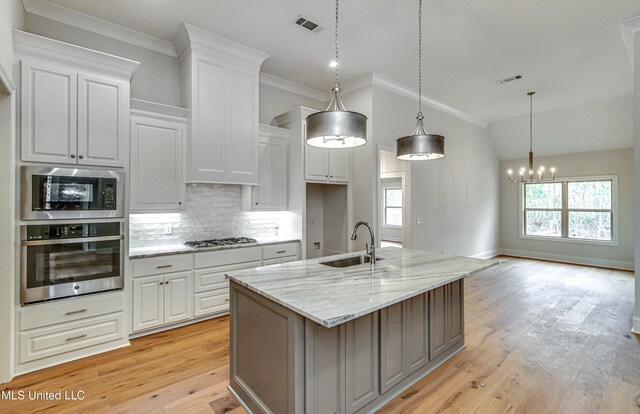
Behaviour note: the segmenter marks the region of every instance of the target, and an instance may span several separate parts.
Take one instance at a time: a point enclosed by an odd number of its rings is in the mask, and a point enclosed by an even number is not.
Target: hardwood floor
[[[469,277],[465,283],[466,349],[410,388],[382,409],[382,413],[593,413],[640,413],[640,338],[629,333],[634,300],[633,273],[513,258],[501,258],[501,265]],[[84,391],[86,398],[81,401],[0,401],[0,413],[35,413],[44,412],[67,413],[245,413],[226,389],[228,378],[228,318],[221,318],[133,340],[130,347],[21,376],[2,386],[2,390],[47,391]]]

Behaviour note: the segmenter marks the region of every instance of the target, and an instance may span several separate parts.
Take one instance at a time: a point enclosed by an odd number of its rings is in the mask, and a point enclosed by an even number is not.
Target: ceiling
[[[423,54],[423,91],[426,96],[476,118],[489,122],[525,114],[528,110],[527,91],[536,90],[536,109],[546,110],[631,94],[633,90],[632,69],[622,40],[620,22],[640,14],[640,0],[425,0],[423,4],[424,49]],[[313,0],[135,0],[49,0],[54,3],[169,41],[173,40],[181,24],[185,22],[265,52],[272,56],[261,67],[264,72],[310,87],[329,91],[333,75],[328,65],[333,55],[334,2]],[[373,70],[411,88],[417,83],[417,0],[351,0],[341,3],[340,18],[341,77],[343,82]],[[292,23],[300,14],[325,28],[316,34]],[[493,81],[521,73],[522,80],[499,86]]]

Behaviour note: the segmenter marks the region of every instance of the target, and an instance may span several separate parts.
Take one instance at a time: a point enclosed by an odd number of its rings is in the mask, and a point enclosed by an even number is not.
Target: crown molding
[[[330,93],[322,91],[299,84],[262,72],[260,72],[260,83],[269,86],[302,96],[322,102],[330,101]]]
[[[167,119],[183,123],[187,123],[189,113],[188,109],[138,99],[132,98],[130,100],[130,111],[131,115],[135,115],[159,119]]]
[[[269,56],[268,54],[233,41],[194,26],[184,22],[174,40],[174,45],[179,58],[186,52],[192,50],[207,54],[212,54],[221,53],[250,62],[254,64],[261,65]]]
[[[418,100],[418,94],[412,89],[376,72],[369,72],[347,82],[343,88],[343,93],[347,94],[368,86],[373,85],[381,87],[397,94],[413,100]],[[421,97],[422,103],[432,108],[470,123],[486,129],[489,123],[485,120],[466,113],[427,96],[424,95]]]
[[[15,90],[15,86],[8,74],[0,62],[0,94],[11,95]]]
[[[635,17],[622,21],[621,24],[625,26],[631,30],[631,32],[636,33],[640,32],[640,16],[635,16]]]
[[[37,35],[19,30],[13,29],[13,43],[15,53],[35,57],[86,68],[110,73],[130,80],[140,64],[139,62],[97,51]]]
[[[171,42],[92,16],[52,3],[46,0],[23,0],[24,8],[26,12],[88,31],[166,55],[173,57],[177,57],[176,52]]]

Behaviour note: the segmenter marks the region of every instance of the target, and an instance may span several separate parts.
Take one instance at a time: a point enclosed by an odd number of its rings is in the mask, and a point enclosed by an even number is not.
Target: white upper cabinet
[[[340,183],[349,183],[349,163],[350,149],[332,149],[313,147],[305,143],[305,178],[309,181]]]
[[[184,23],[176,38],[175,45],[180,58],[183,98],[183,103],[190,111],[190,128],[187,149],[187,182],[242,184],[258,185],[259,181],[258,112],[259,73],[261,65],[268,55]]]
[[[266,125],[260,125],[259,152],[259,186],[243,186],[243,206],[245,210],[264,211],[287,211],[288,189],[288,130]]]
[[[128,153],[128,121],[130,78],[139,64],[136,62],[24,32],[13,30],[15,53],[20,62],[20,81],[21,115],[20,128],[22,161],[118,167],[125,166]]]
[[[184,109],[135,100],[131,100],[131,147],[130,178],[131,210],[139,212],[144,211],[177,211],[181,210],[184,198],[185,187],[184,176],[184,150],[186,131],[187,113]]]

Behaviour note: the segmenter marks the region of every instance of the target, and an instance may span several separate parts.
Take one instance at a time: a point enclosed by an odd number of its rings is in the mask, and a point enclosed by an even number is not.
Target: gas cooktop
[[[194,241],[190,241],[183,243],[187,246],[194,248],[202,248],[222,246],[226,246],[244,244],[257,243],[256,239],[244,237],[239,237],[237,238],[227,238],[206,240]]]

